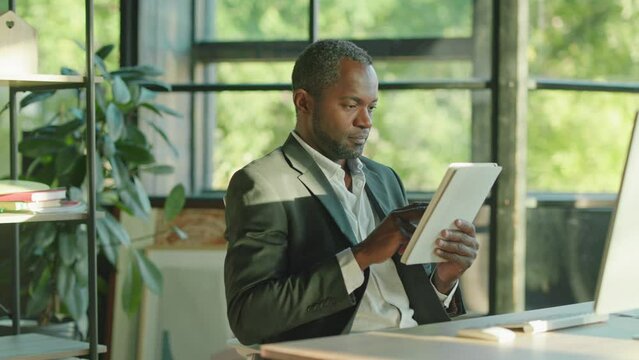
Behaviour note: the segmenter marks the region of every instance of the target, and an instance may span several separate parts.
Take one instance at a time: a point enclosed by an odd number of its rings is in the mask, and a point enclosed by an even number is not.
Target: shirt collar
[[[290,133],[309,154],[320,168],[327,178],[330,179],[337,177],[343,181],[344,171],[340,165],[336,162],[331,160],[306,143],[294,130]],[[364,165],[358,157],[353,159],[347,159],[346,163],[351,173],[351,176],[356,176],[363,175],[362,169]]]

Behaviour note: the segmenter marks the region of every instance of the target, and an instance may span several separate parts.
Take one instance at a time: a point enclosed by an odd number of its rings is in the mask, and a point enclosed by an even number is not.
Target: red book
[[[39,190],[33,191],[19,192],[0,194],[0,201],[13,201],[30,202],[34,202],[66,199],[66,188],[54,188],[56,189]]]

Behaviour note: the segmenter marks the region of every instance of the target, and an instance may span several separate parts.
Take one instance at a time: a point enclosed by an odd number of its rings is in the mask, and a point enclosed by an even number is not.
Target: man
[[[409,327],[419,324],[449,320],[449,315],[458,315],[464,311],[457,285],[459,278],[475,259],[478,249],[474,226],[465,220],[456,221],[457,229],[443,229],[435,252],[447,261],[434,267],[418,265],[408,266],[399,263],[398,253],[402,251],[425,208],[423,204],[408,205],[402,184],[394,170],[361,156],[372,125],[372,115],[378,100],[378,80],[369,54],[347,41],[326,40],[313,43],[297,58],[292,75],[296,127],[283,146],[235,173],[230,182],[226,196],[227,237],[229,244],[225,264],[225,283],[229,322],[234,333],[243,344],[264,343],[394,327]]]

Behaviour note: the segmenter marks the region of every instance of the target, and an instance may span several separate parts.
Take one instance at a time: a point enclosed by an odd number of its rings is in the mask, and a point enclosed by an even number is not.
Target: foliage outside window
[[[592,93],[569,91],[534,91],[529,94],[528,133],[528,188],[533,191],[584,192],[617,192],[628,143],[634,113],[639,109],[639,96],[635,94]],[[639,81],[639,38],[636,34],[639,17],[639,8],[632,1],[559,1],[535,0],[530,2],[530,40],[528,53],[531,77],[587,80],[598,81]]]
[[[381,91],[379,104],[374,116],[374,131],[369,140],[365,154],[396,169],[410,190],[433,191],[437,185],[447,164],[453,161],[468,161],[470,157],[470,104],[468,91],[438,91],[413,90],[409,91]],[[319,38],[335,37],[360,39],[382,38],[469,37],[472,31],[472,1],[460,0],[445,2],[428,0],[394,1],[382,0],[341,2],[329,0],[319,3]],[[263,92],[222,92],[209,95],[210,103],[215,103],[215,125],[212,152],[209,157],[213,174],[211,188],[218,190],[225,189],[232,174],[243,165],[282,144],[295,124],[291,93],[286,91]],[[280,8],[280,2],[216,0],[215,4],[213,32],[206,40],[271,40],[308,39],[308,0],[292,1],[285,10]],[[470,77],[472,69],[469,61],[425,61],[421,59],[381,59],[374,59],[380,81],[408,81],[432,79],[464,79]],[[217,63],[211,65],[216,83],[289,83],[293,63],[260,63],[257,58],[254,62]]]

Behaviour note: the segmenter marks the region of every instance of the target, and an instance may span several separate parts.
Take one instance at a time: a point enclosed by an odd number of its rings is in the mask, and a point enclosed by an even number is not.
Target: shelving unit
[[[86,77],[73,75],[37,74],[9,75],[11,74],[0,74],[0,86],[7,86],[17,91],[26,90],[24,91],[33,90],[53,89],[76,88],[86,85]],[[103,78],[97,77],[95,80],[96,83],[101,82]]]
[[[13,296],[11,309],[14,335],[0,337],[0,359],[56,359],[88,355],[92,359],[98,359],[98,354],[106,352],[106,347],[97,343],[97,268],[96,235],[96,172],[95,107],[95,85],[97,81],[94,70],[93,19],[94,11],[93,0],[85,0],[86,40],[86,77],[78,76],[39,74],[17,75],[0,74],[0,86],[9,86],[10,106],[10,179],[18,179],[18,112],[17,93],[24,91],[86,87],[86,126],[88,190],[87,211],[83,213],[43,214],[0,214],[0,226],[5,229],[13,243]],[[82,221],[87,224],[88,257],[89,313],[88,343],[38,334],[21,334],[20,323],[20,248],[19,223],[37,221]],[[15,0],[9,0],[9,10],[15,11]]]
[[[31,360],[42,359],[60,359],[75,356],[80,356],[88,354],[89,350],[89,344],[84,342],[64,339],[38,334],[23,334],[25,335],[9,336],[0,337],[0,349],[2,349],[2,359],[27,359]],[[105,352],[107,347],[100,345],[98,347],[99,352]]]
[[[4,213],[0,214],[0,224],[12,224],[30,222],[64,221],[85,220],[88,218],[86,211],[81,213],[63,213],[59,214],[53,213],[42,214],[14,213]]]

